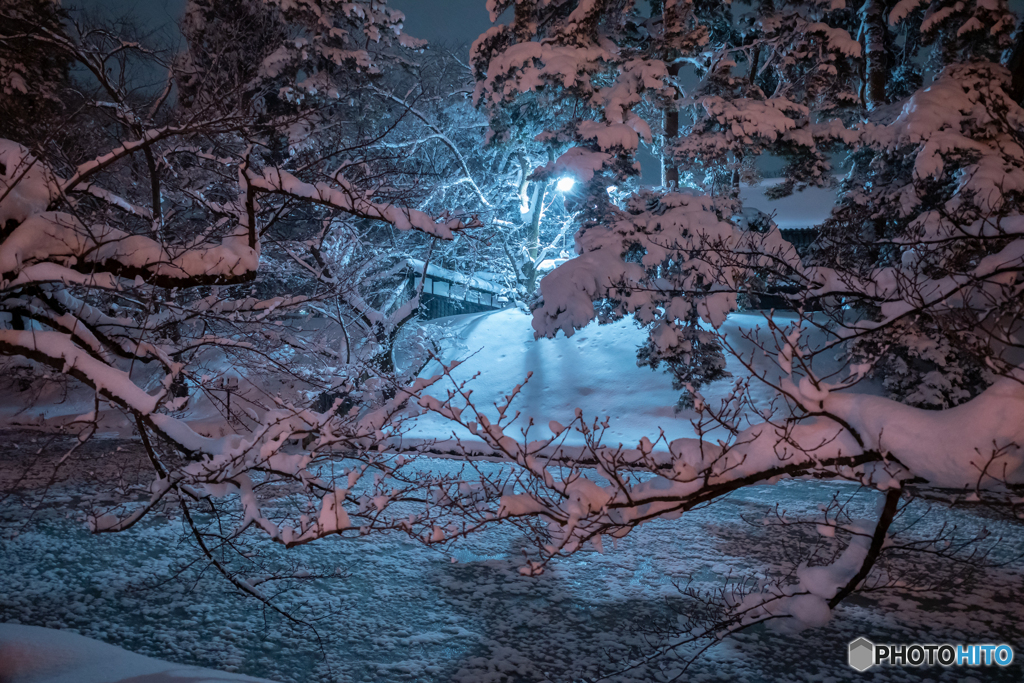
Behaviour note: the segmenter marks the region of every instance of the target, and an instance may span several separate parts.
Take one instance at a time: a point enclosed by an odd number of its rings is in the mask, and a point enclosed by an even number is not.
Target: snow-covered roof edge
[[[469,277],[461,273],[444,268],[430,263],[427,268],[427,276],[445,280],[457,284],[467,286],[472,289],[480,290],[499,295],[503,290],[500,286],[477,277]],[[421,259],[407,258],[403,261],[418,274],[423,274],[424,263]]]

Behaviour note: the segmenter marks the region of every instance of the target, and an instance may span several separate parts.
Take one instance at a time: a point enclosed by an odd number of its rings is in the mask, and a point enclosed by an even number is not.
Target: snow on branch
[[[333,186],[326,183],[309,184],[300,180],[288,172],[268,167],[260,176],[245,174],[246,183],[259,191],[309,200],[357,216],[386,222],[401,230],[415,229],[443,239],[451,239],[455,233],[478,225],[476,221],[467,222],[460,219],[444,219],[438,220],[423,212],[394,205],[377,203],[367,199],[364,192],[356,188],[339,176],[333,178]]]

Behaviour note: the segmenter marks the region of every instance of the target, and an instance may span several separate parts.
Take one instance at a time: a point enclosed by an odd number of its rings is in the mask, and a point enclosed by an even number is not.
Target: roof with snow
[[[465,287],[495,294],[500,294],[502,289],[499,285],[476,276],[471,276],[428,263],[426,273],[429,279],[439,280]],[[422,274],[424,270],[424,261],[413,258],[407,258],[403,261],[416,273]]]

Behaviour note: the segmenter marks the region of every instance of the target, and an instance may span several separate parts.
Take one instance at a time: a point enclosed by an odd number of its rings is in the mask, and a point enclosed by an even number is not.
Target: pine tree
[[[62,89],[69,85],[68,77],[72,56],[56,41],[35,39],[35,37],[58,36],[62,33],[61,26],[67,15],[57,0],[7,0],[0,7],[0,138],[12,138],[44,140],[49,136],[42,123],[52,120],[54,114],[62,110]]]
[[[1008,45],[1014,21],[1005,4],[933,3],[920,20],[921,45],[928,48],[928,63],[938,71],[933,82],[911,94],[894,120],[866,124],[853,154],[853,169],[843,185],[838,207],[823,229],[816,262],[834,269],[851,285],[842,305],[857,311],[859,331],[850,333],[849,349],[855,361],[872,363],[892,396],[911,404],[935,408],[957,405],[977,395],[1008,367],[1007,348],[1015,343],[1003,327],[1020,314],[1020,303],[1014,289],[1020,270],[1009,255],[1015,247],[1024,181],[1024,159],[1021,155],[1023,112],[1011,97],[1011,75],[995,61]],[[893,20],[913,20],[913,3],[899,3],[890,15]],[[1003,275],[986,272],[994,259]],[[900,83],[890,94],[906,88]],[[881,287],[856,284],[869,281]]]

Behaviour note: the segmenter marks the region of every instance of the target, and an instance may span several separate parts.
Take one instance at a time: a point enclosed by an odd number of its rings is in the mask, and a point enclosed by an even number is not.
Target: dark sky
[[[476,37],[491,26],[486,8],[486,0],[390,0],[389,5],[407,14],[406,29],[410,35],[433,42],[442,41],[453,46],[461,44],[469,45]],[[75,6],[113,18],[126,15],[134,16],[153,29],[167,29],[173,26],[185,7],[186,0],[65,0],[65,6]]]
[[[444,41],[451,44],[470,43],[491,26],[485,0],[390,0],[389,5],[403,11],[407,15],[406,28],[411,35],[431,41]]]
[[[63,6],[67,8],[84,10],[88,13],[94,13],[106,19],[116,19],[122,17],[132,17],[153,31],[175,25],[184,9],[187,0],[64,0]]]

